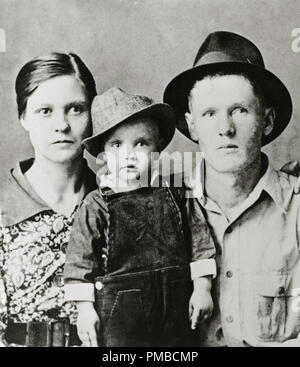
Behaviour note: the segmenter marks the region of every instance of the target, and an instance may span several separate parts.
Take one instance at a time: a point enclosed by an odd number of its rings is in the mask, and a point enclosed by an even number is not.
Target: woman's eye
[[[50,108],[41,108],[37,110],[37,113],[43,116],[47,116],[51,114],[51,112],[52,112]]]
[[[121,143],[119,142],[114,142],[110,145],[114,148],[119,148],[121,145]]]
[[[69,110],[68,112],[72,115],[78,115],[82,113],[83,111],[83,110],[82,106],[72,106]]]

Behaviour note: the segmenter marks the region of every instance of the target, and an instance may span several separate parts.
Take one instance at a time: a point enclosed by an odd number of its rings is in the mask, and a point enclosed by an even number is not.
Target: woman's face
[[[56,163],[66,163],[72,161],[82,154],[83,149],[80,142],[91,134],[90,112],[90,105],[85,88],[81,82],[73,76],[67,75],[65,76],[58,76],[41,83],[28,99],[26,110],[21,119],[22,126],[29,132],[30,139],[35,151],[36,160],[40,157]]]

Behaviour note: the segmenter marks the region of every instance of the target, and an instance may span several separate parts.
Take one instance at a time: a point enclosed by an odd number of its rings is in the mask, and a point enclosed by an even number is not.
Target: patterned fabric
[[[69,237],[74,214],[69,218],[49,210],[38,214],[31,218],[13,226],[0,228],[0,265],[2,281],[0,285],[0,320],[6,325],[8,316],[10,321],[17,322],[40,321],[70,316],[71,322],[75,322],[76,314],[75,306],[70,303],[64,303],[63,282],[63,268],[65,261],[65,252]]]
[[[24,175],[33,163],[33,158],[19,163],[17,167],[11,171],[7,177],[1,177],[0,196],[0,335],[8,322],[48,321],[68,317],[73,325],[76,320],[76,310],[74,304],[64,302],[63,271],[65,260],[65,254],[76,209],[86,195],[97,187],[95,175],[88,167],[85,161],[83,189],[73,213],[68,217],[53,211],[35,193]]]

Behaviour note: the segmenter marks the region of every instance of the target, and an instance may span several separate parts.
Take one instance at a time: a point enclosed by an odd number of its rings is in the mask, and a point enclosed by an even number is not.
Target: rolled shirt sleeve
[[[190,264],[192,281],[196,278],[211,275],[214,279],[216,276],[216,265],[215,260],[216,250],[214,242],[210,232],[209,226],[206,220],[199,203],[197,199],[191,198],[186,201],[188,224],[189,222],[190,235],[192,247],[191,252],[191,260]]]
[[[102,274],[104,269],[102,261],[102,253],[105,242],[103,234],[103,224],[104,220],[103,211],[103,205],[99,205],[99,194],[93,192],[88,195],[79,208],[75,216],[66,255],[65,272],[65,301],[94,301],[94,278]]]

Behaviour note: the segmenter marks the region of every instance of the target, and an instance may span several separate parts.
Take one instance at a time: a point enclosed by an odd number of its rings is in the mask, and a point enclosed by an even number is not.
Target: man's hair
[[[190,91],[188,96],[188,100],[189,110],[190,108],[191,99],[193,91],[193,90],[199,81],[201,81],[207,79],[212,79],[220,76],[228,76],[232,75],[241,76],[248,80],[253,89],[253,92],[259,102],[261,109],[262,109],[268,106],[268,102],[267,101],[265,92],[258,80],[255,79],[251,77],[245,73],[237,71],[231,71],[227,70],[229,71],[220,71],[218,72],[205,75],[202,79],[198,79],[193,85],[193,86]]]

